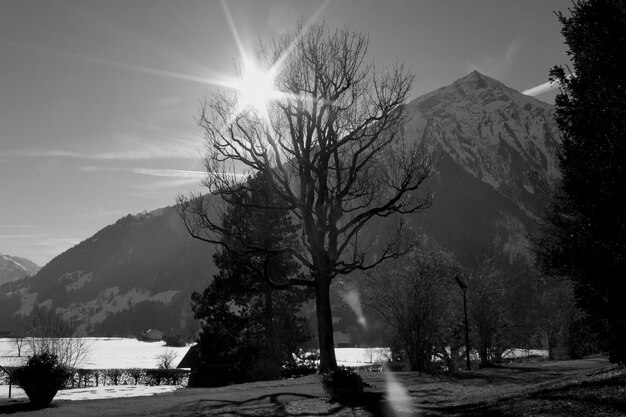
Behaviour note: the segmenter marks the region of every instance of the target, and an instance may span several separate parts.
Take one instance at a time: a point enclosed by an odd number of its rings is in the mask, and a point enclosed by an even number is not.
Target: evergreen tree
[[[241,245],[233,235],[226,235],[223,246],[214,256],[214,261],[220,272],[202,294],[193,292],[192,299],[195,318],[202,320],[202,331],[198,339],[200,356],[203,362],[218,379],[212,383],[217,384],[257,379],[280,378],[281,362],[291,359],[291,353],[296,352],[302,343],[310,338],[305,319],[297,316],[302,304],[311,296],[310,292],[294,288],[278,290],[263,276],[271,270],[274,285],[288,282],[289,278],[299,275],[299,266],[288,254],[271,256],[263,252],[259,254],[252,252],[239,250]],[[297,245],[297,229],[292,223],[288,212],[284,210],[269,211],[234,205],[228,208],[223,219],[224,227],[237,227],[248,243],[252,243],[261,249]],[[240,198],[247,200],[251,205],[266,204],[275,197],[263,186],[261,175],[247,179],[253,191],[242,188]]]
[[[612,361],[624,363],[626,359],[626,304],[623,300],[623,283],[626,276],[626,146],[626,2],[621,0],[574,1],[570,17],[558,14],[573,66],[572,71],[557,66],[550,71],[551,79],[560,83],[561,91],[556,100],[556,119],[562,134],[562,143],[559,156],[562,178],[550,208],[541,234],[536,241],[539,258],[546,272],[567,277],[573,281],[578,304],[598,325],[609,350]]]

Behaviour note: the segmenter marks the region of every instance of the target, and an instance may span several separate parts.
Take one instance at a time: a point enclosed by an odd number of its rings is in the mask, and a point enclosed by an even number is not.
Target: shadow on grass
[[[308,394],[291,392],[282,392],[280,393],[266,394],[244,400],[208,399],[198,400],[178,405],[175,409],[167,410],[174,412],[187,411],[197,413],[212,412],[210,413],[219,415],[220,411],[227,412],[229,416],[238,416],[242,417],[251,416],[277,416],[332,415],[340,410],[332,409],[328,412],[317,414],[308,413],[298,414],[288,414],[285,408],[288,400],[301,399],[315,399],[320,397]]]
[[[301,393],[285,392],[262,395],[244,400],[205,399],[178,405],[175,409],[165,410],[171,412],[189,412],[193,415],[207,413],[214,415],[226,414],[230,416],[244,417],[259,416],[291,416],[295,417],[306,416],[332,416],[347,410],[361,410],[372,416],[395,416],[382,394],[375,392],[366,392],[358,398],[333,402],[324,397]],[[298,410],[295,406],[288,412],[287,403],[298,400],[316,400],[320,403],[311,403],[311,408],[307,408],[305,403],[301,405],[304,409]]]
[[[41,410],[45,408],[55,408],[57,404],[53,403],[47,407],[42,408],[34,406],[30,401],[11,401],[7,403],[0,402],[0,415],[27,412],[38,410]]]
[[[626,415],[626,392],[622,389],[626,384],[626,374],[622,373],[611,377],[589,381],[580,381],[556,388],[548,388],[517,397],[453,406],[434,407],[422,406],[423,417],[464,416],[473,417],[484,416],[493,417],[538,415],[561,417],[569,416],[614,415]]]

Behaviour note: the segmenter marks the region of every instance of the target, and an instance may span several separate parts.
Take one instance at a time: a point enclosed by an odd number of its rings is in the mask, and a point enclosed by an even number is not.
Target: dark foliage
[[[540,261],[545,271],[553,275],[565,276],[573,281],[578,304],[588,316],[596,320],[603,339],[607,342],[612,361],[624,363],[626,359],[626,305],[623,301],[623,282],[626,272],[626,189],[626,72],[626,3],[618,0],[574,1],[570,17],[558,14],[573,66],[572,70],[556,67],[551,70],[551,78],[561,84],[561,92],[556,99],[556,119],[562,134],[559,162],[563,176],[549,209],[541,235],[535,241]]]
[[[24,366],[16,368],[12,374],[13,379],[23,388],[32,404],[36,407],[45,407],[49,405],[59,389],[63,387],[72,374],[68,369],[59,362],[56,355],[44,351],[43,353],[32,355]]]
[[[317,363],[319,360],[319,354],[315,353],[310,353],[301,351],[297,355],[293,355],[289,360],[283,362],[282,371],[282,375],[283,379],[300,377],[317,373],[318,369]]]
[[[334,370],[324,373],[322,377],[322,382],[324,389],[333,400],[344,400],[357,398],[363,393],[363,389],[370,386],[366,383],[365,383],[360,375],[349,368],[340,367]]]
[[[12,374],[13,378],[19,382],[31,379],[62,378],[67,379],[71,373],[67,368],[59,363],[56,355],[44,351],[42,354],[32,355],[24,366],[16,368]]]
[[[297,229],[292,223],[287,210],[262,210],[240,205],[231,205],[222,222],[228,228],[237,229],[237,233],[224,236],[223,248],[214,255],[215,264],[220,270],[209,287],[201,294],[196,292],[192,294],[194,317],[203,321],[202,331],[199,337],[199,356],[207,373],[215,374],[210,385],[260,379],[275,379],[281,377],[281,363],[289,358],[310,337],[305,319],[297,316],[301,306],[312,294],[306,291],[288,286],[280,290],[274,288],[288,282],[289,278],[300,274],[298,265],[288,254],[271,256],[242,251],[240,238],[261,248],[297,246]],[[269,193],[263,185],[263,177],[248,178],[249,192],[242,188],[240,199],[245,200],[252,206],[268,204],[277,197]]]

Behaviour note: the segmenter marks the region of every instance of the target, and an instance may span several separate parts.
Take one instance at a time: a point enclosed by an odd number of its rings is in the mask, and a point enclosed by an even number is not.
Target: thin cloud
[[[136,168],[131,171],[138,174],[147,175],[161,177],[173,177],[195,179],[202,179],[206,177],[206,172],[202,171],[181,170],[167,169],[154,169]]]
[[[200,182],[198,178],[183,178],[180,177],[176,178],[170,178],[159,180],[153,181],[149,183],[145,184],[139,184],[127,185],[127,188],[138,190],[148,191],[161,190],[173,188],[183,188],[181,187],[196,185],[201,186]]]
[[[190,179],[202,179],[206,176],[206,172],[202,171],[188,170],[166,169],[140,168],[103,167],[89,166],[82,166],[77,169],[87,172],[103,171],[112,172],[127,172],[141,175],[145,175],[159,177],[181,178]]]
[[[133,137],[124,136],[118,137],[114,141],[113,150],[102,150],[90,151],[78,149],[79,150],[60,150],[56,149],[46,150],[36,149],[11,151],[0,153],[0,156],[8,157],[12,156],[25,157],[59,157],[92,160],[102,160],[106,161],[115,160],[141,160],[164,159],[192,159],[197,160],[200,156],[198,140],[186,140],[182,139],[163,141],[143,141]]]
[[[535,96],[557,89],[560,85],[556,82],[549,81],[534,87],[522,91],[522,95],[523,94],[531,96]]]
[[[522,45],[521,39],[515,39],[507,45],[504,51],[496,55],[491,55],[483,57],[480,61],[468,64],[469,70],[476,70],[484,74],[497,79],[501,79],[512,66],[518,51]]]

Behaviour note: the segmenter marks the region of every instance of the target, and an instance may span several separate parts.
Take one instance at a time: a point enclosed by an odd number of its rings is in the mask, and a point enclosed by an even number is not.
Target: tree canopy
[[[431,151],[404,130],[406,116],[404,105],[409,96],[413,78],[400,64],[378,72],[367,59],[368,38],[365,34],[344,29],[332,31],[324,24],[300,25],[295,31],[262,43],[259,50],[255,74],[265,74],[254,79],[272,80],[270,88],[263,82],[266,100],[264,107],[247,90],[249,82],[237,83],[233,89],[220,91],[206,100],[199,122],[206,136],[206,152],[204,162],[208,174],[205,183],[210,192],[220,198],[207,199],[192,197],[181,199],[180,206],[187,226],[193,236],[219,244],[223,234],[234,234],[246,253],[263,252],[272,256],[290,253],[309,273],[304,277],[293,277],[284,285],[305,285],[315,288],[321,369],[336,368],[329,292],[331,281],[338,275],[372,268],[384,261],[408,253],[413,245],[413,236],[402,215],[419,212],[429,206],[431,197],[422,185],[432,172]],[[263,173],[269,187],[278,199],[270,204],[254,206],[262,210],[289,210],[301,233],[301,247],[260,248],[235,229],[224,227],[216,213],[226,204],[244,206],[249,204],[240,198],[241,187],[250,190],[254,187],[240,180],[249,173]],[[237,74],[242,81],[248,78],[250,64],[244,62],[244,68]]]
[[[598,327],[602,329],[613,361],[624,362],[626,358],[626,306],[621,297],[626,268],[626,170],[626,6],[623,1],[615,0],[574,1],[570,17],[558,13],[573,68],[554,67],[550,73],[552,79],[560,84],[560,93],[556,98],[556,120],[562,135],[562,143],[558,157],[562,176],[547,214],[542,233],[536,241],[536,247],[543,269],[550,274],[568,277],[573,281],[579,306],[597,321]]]

